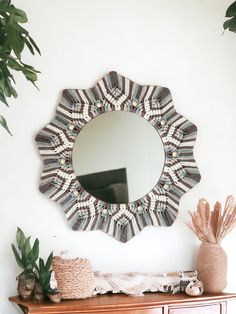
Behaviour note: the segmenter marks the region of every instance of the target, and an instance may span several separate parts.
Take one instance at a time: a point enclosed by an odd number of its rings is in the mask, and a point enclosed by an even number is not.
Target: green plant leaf
[[[41,54],[41,52],[39,48],[35,42],[32,37],[28,36],[29,38],[29,40],[30,42],[38,53],[40,56]]]
[[[223,26],[224,30],[228,29],[229,27],[229,25],[231,21],[231,19],[229,19],[223,23]]]
[[[32,265],[29,261],[25,268],[25,271],[29,272],[33,272],[32,271],[34,267],[34,265]]]
[[[232,17],[234,18],[229,19],[226,21],[225,21],[223,25],[224,29],[229,29],[229,30],[234,32],[236,29],[236,17]]]
[[[46,270],[49,271],[51,269],[53,257],[53,253],[52,251],[48,258],[45,266]]]
[[[24,43],[24,39],[20,31],[19,30],[18,25],[15,23],[11,23],[7,26],[6,30],[6,34],[9,40],[9,42],[16,56],[20,59],[21,57],[21,53],[24,47],[25,41]]]
[[[226,16],[225,14],[226,17],[231,17],[236,16],[236,1],[234,1],[228,8],[226,12]]]
[[[17,98],[18,95],[16,91],[12,85],[11,83],[10,85],[11,95],[15,98]]]
[[[40,272],[43,272],[44,270],[44,262],[42,258],[40,258],[39,261],[39,268]]]
[[[26,68],[33,72],[37,73],[41,73],[41,72],[37,70],[33,67],[25,63],[24,64],[21,60],[21,64]]]
[[[23,10],[16,8],[15,9],[15,13],[14,17],[16,21],[20,23],[24,23],[28,22],[28,19],[26,14]]]
[[[3,93],[4,87],[5,86],[5,79],[3,78],[0,79],[0,89],[2,92]],[[3,94],[4,95],[4,94]]]
[[[12,79],[15,82],[13,77],[8,68],[6,63],[7,59],[4,63],[4,61],[0,61],[0,70],[1,76],[4,80],[4,82],[8,80],[8,79]],[[7,57],[8,59],[8,56]]]
[[[12,248],[16,261],[20,268],[24,269],[24,267],[22,263],[21,259],[14,245],[15,244],[10,245],[12,246]]]
[[[5,128],[8,133],[12,136],[12,134],[9,129],[7,123],[5,119],[1,114],[0,117],[0,125],[4,128]]]
[[[26,251],[25,252],[25,255],[28,260],[29,254],[31,252],[31,248],[30,241],[31,237],[29,237],[27,238],[26,239],[22,248],[22,250]]]
[[[33,54],[34,56],[34,50],[32,46],[28,40],[27,37],[24,37],[25,44],[26,44],[32,55]]]
[[[37,272],[38,274],[39,272],[39,268],[37,264],[35,264],[35,268]],[[37,280],[39,278],[37,275]]]
[[[35,265],[36,262],[38,258],[39,254],[39,241],[37,238],[34,243],[32,249],[31,254],[30,258],[31,257],[32,264]]]
[[[236,32],[236,17],[235,17],[231,19],[229,25],[229,27],[228,27],[230,31],[235,32]]]
[[[9,7],[9,6],[11,2],[10,0],[0,0],[0,11],[5,11],[6,8]]]
[[[24,232],[18,227],[17,226],[16,238],[16,242],[19,248],[21,248],[24,243],[26,240],[26,238]]]
[[[10,86],[11,84],[9,79],[8,78],[4,80],[4,92],[6,96],[7,97],[11,97],[12,95]]]
[[[24,269],[26,269],[28,265],[28,262],[26,254],[24,248],[24,246],[22,246],[21,251],[21,256],[22,264],[24,267]]]
[[[48,271],[50,272],[42,273],[40,279],[40,280],[43,291],[47,290],[49,288],[50,284],[51,275],[52,271]]]
[[[22,69],[22,65],[19,63],[13,58],[9,56],[9,58],[7,64],[10,68],[15,70],[17,71],[21,71]]]
[[[18,28],[19,32],[20,32],[25,35],[28,36],[29,36],[29,32],[24,28],[20,25],[18,23]]]
[[[1,89],[0,91],[0,101],[4,103],[5,105],[9,107],[9,106],[6,99],[4,94],[3,93]]]
[[[26,78],[28,80],[32,82],[38,81],[37,80],[37,74],[34,72],[30,70],[24,68],[22,71]]]
[[[10,97],[12,96],[16,98],[17,97],[17,93],[13,86],[12,86],[11,82],[9,78],[6,78],[4,81],[4,92],[6,97]]]

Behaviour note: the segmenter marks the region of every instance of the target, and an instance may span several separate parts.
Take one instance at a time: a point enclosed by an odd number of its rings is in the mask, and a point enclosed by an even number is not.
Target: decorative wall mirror
[[[123,242],[128,241],[147,225],[170,226],[175,221],[181,196],[197,184],[200,180],[200,174],[193,156],[193,148],[196,137],[197,130],[196,126],[175,111],[169,89],[164,87],[156,86],[142,86],[114,72],[110,72],[93,87],[87,90],[71,89],[64,90],[53,121],[39,132],[36,139],[44,164],[40,185],[40,191],[48,195],[50,199],[60,203],[67,219],[73,230],[101,230]]]

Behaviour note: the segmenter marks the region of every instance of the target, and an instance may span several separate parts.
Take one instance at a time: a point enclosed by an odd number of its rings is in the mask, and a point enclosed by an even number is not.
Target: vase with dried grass
[[[217,201],[213,210],[211,210],[208,202],[204,199],[200,199],[198,203],[197,210],[194,212],[189,212],[191,216],[191,222],[187,224],[194,232],[202,243],[199,249],[197,260],[197,265],[198,277],[203,283],[204,291],[210,293],[219,293],[223,291],[227,283],[227,256],[224,250],[221,246],[221,242],[226,235],[232,230],[236,223],[236,205],[233,196],[228,196],[223,210],[221,204]]]

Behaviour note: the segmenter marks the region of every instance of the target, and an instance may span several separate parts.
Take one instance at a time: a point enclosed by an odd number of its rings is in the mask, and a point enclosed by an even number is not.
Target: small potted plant
[[[59,303],[61,300],[61,296],[58,289],[56,288],[51,288],[47,289],[47,294],[48,298],[52,301],[51,302],[55,303]]]
[[[36,278],[34,270],[39,254],[39,241],[37,238],[34,243],[32,248],[30,242],[31,237],[26,237],[23,231],[18,227],[16,234],[16,241],[17,247],[12,243],[12,249],[15,256],[16,261],[19,266],[23,271],[18,277],[18,283],[17,290],[20,296],[25,300],[31,299],[33,292]]]
[[[45,264],[44,260],[41,258],[39,258],[39,263],[36,267],[37,273],[37,277],[35,287],[34,296],[35,300],[40,301],[44,300],[45,294],[52,302],[56,303],[60,302],[61,298],[59,292],[57,288],[52,288],[50,284],[51,283],[52,271],[52,266],[53,252],[51,252]]]

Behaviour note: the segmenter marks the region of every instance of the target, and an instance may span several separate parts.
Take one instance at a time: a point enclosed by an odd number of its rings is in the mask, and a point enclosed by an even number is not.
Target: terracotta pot
[[[212,293],[219,293],[223,291],[226,286],[227,282],[227,257],[225,252],[222,247],[218,244],[211,244],[206,242],[202,242],[201,246],[200,246],[197,259],[197,263],[198,279],[202,281],[205,292]]]
[[[35,278],[34,274],[22,274],[18,277],[18,281],[17,290],[19,295],[22,299],[27,300],[31,299],[33,295],[33,292],[35,284]]]

